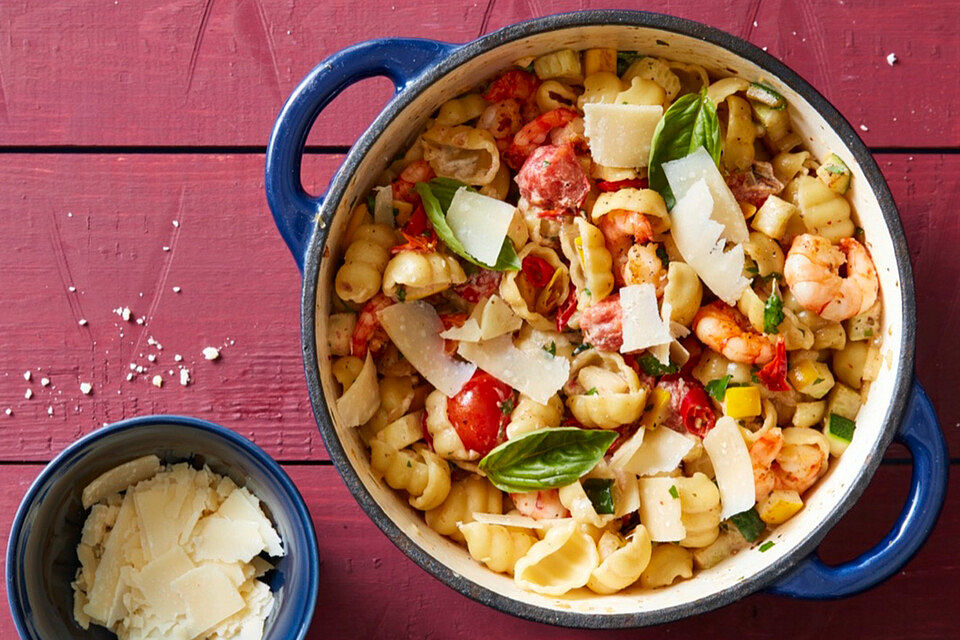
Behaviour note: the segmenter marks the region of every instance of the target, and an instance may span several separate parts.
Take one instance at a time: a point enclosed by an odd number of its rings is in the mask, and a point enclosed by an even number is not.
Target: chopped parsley
[[[663,244],[658,244],[656,250],[656,256],[660,259],[662,264],[664,268],[667,268],[669,263],[669,257],[666,249]]]
[[[611,490],[614,480],[611,478],[586,478],[581,483],[585,493],[590,500],[596,513],[602,515],[615,513],[613,496]]]
[[[551,163],[548,161],[544,160],[543,162],[542,160],[542,166],[545,167],[549,167]]]
[[[676,373],[680,369],[679,365],[671,361],[668,365],[664,365],[652,354],[646,353],[638,358],[637,361],[646,374],[653,376],[661,376]]]
[[[706,383],[705,387],[708,393],[719,402],[723,402],[730,380],[732,376],[728,374],[718,379],[711,380]]]
[[[584,351],[585,351],[593,347],[588,343],[585,342],[580,344],[573,350],[572,355],[578,355]]]
[[[765,303],[763,320],[764,326],[764,332],[769,334],[776,333],[779,325],[783,322],[785,315],[783,312],[783,303],[781,298],[775,280],[773,288]]]
[[[372,193],[367,195],[366,201],[366,205],[371,215],[375,212],[375,197]]]
[[[759,551],[761,552],[765,552],[774,546],[775,543],[771,541],[766,541],[759,547]]]
[[[821,383],[824,382],[824,378],[820,377],[818,377],[818,378],[814,380],[813,385],[816,385]]]
[[[555,341],[551,341],[550,346],[543,345],[542,348],[543,350],[552,356],[556,357],[556,345]]]
[[[584,393],[584,395],[589,396],[598,395],[598,390],[595,386]]]
[[[679,494],[677,489],[675,485],[671,485],[670,489],[669,487],[669,492],[671,496],[675,499],[679,499]]]
[[[404,285],[399,285],[396,291],[396,297],[399,302],[405,302],[406,298],[406,293]]]
[[[501,403],[500,408],[501,412],[505,415],[511,414],[514,408],[514,402],[513,398],[508,398]]]

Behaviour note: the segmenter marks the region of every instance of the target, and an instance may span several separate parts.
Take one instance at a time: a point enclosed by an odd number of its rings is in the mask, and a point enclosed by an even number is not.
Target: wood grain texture
[[[569,632],[511,617],[464,598],[429,576],[393,546],[363,514],[330,466],[286,467],[306,499],[317,530],[321,562],[320,594],[309,639],[344,638],[428,638],[448,640],[497,637],[535,640],[561,637],[598,638],[703,640],[727,630],[745,640],[775,637],[787,626],[789,639],[865,637],[894,640],[905,638],[946,638],[955,632],[951,618],[943,614],[960,606],[960,595],[942,581],[960,569],[951,532],[960,530],[960,510],[956,509],[960,481],[955,473],[951,482],[949,502],[934,533],[916,557],[893,578],[866,594],[833,602],[806,602],[756,594],[718,611],[658,628],[618,632]],[[840,562],[853,557],[881,539],[897,516],[909,482],[909,467],[902,465],[882,466],[864,496],[828,536],[821,549],[826,562]],[[37,464],[0,467],[0,529],[8,530],[18,501],[40,468]],[[9,614],[0,615],[0,638],[15,638]]]
[[[256,0],[156,0],[149,2],[36,2],[12,0],[0,6],[0,145],[264,145],[280,105],[299,80],[323,58],[353,43],[374,37],[407,36],[464,42],[517,21],[559,12],[612,6],[597,0],[493,0],[466,2],[371,0],[360,5],[353,0],[263,2]],[[960,3],[929,3],[922,0],[767,2],[759,0],[616,2],[616,7],[670,13],[706,23],[747,39],[789,64],[829,98],[855,126],[865,125],[864,139],[873,146],[960,146],[960,110],[956,98],[960,90]],[[351,144],[392,94],[388,81],[379,78],[348,90],[319,120],[310,141],[317,144]],[[891,68],[884,57],[894,52],[900,61]]]
[[[299,344],[299,277],[268,213],[262,194],[262,156],[152,155],[6,155],[0,169],[0,234],[5,240],[0,256],[0,288],[5,294],[0,310],[0,335],[4,336],[4,358],[0,381],[0,412],[10,406],[13,416],[0,415],[0,460],[46,460],[81,435],[104,423],[149,413],[182,413],[212,420],[242,432],[280,460],[315,460],[327,458],[306,395]],[[960,257],[955,248],[960,222],[953,208],[960,199],[960,185],[948,177],[960,174],[960,155],[882,155],[878,159],[891,185],[905,225],[918,283],[919,336],[917,369],[937,407],[954,456],[960,455],[960,348],[954,336],[960,331],[960,317],[943,312],[960,304],[954,285],[960,278]],[[338,156],[308,155],[304,171],[311,190],[326,182],[340,161]],[[200,352],[208,345],[223,347],[220,361],[206,362]],[[113,310],[126,306],[146,323],[124,322]],[[178,366],[191,370],[191,386],[179,386]],[[129,382],[130,363],[147,368]],[[93,383],[92,395],[81,394],[80,382]],[[151,386],[155,373],[164,376],[163,388]],[[33,379],[28,383],[21,374],[29,368]],[[152,337],[164,347],[160,351],[148,341]]]

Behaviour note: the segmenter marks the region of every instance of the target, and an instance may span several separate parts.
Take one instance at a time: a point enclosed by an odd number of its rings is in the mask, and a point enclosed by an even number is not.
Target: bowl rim
[[[195,429],[226,441],[242,450],[244,454],[262,465],[277,482],[294,506],[295,523],[302,528],[309,542],[307,553],[307,598],[290,599],[299,603],[300,610],[297,634],[290,639],[303,640],[309,629],[315,609],[319,585],[319,556],[316,533],[305,501],[290,477],[277,462],[255,443],[232,430],[212,422],[188,416],[157,414],[127,419],[102,427],[73,442],[50,461],[33,481],[24,495],[16,512],[7,542],[5,581],[10,612],[16,629],[21,638],[32,638],[22,621],[30,612],[29,603],[20,598],[24,578],[22,568],[23,554],[19,547],[26,516],[37,496],[63,464],[94,443],[132,429],[148,425]]]
[[[883,422],[877,450],[883,451],[890,445],[904,415],[913,376],[915,345],[915,292],[909,253],[898,211],[888,186],[872,154],[851,125],[828,100],[793,70],[760,48],[736,36],[701,23],[665,14],[628,10],[592,10],[551,15],[514,24],[459,46],[400,90],[354,144],[329,185],[317,220],[332,218],[355,170],[389,123],[435,81],[462,64],[500,46],[538,34],[586,26],[619,26],[657,29],[669,34],[693,37],[722,48],[754,64],[779,79],[807,101],[842,140],[860,166],[877,201],[893,246],[901,294],[902,333],[893,394]],[[503,612],[532,621],[567,627],[596,629],[631,628],[660,624],[719,608],[770,585],[805,559],[862,494],[880,463],[883,455],[871,456],[818,527],[809,532],[793,550],[738,583],[716,593],[665,608],[635,613],[584,613],[552,609],[522,602],[484,587],[459,574],[421,548],[392,521],[365,488],[339,440],[320,383],[315,330],[318,281],[321,260],[331,224],[314,224],[306,249],[301,300],[301,341],[308,390],[318,427],[330,458],[359,505],[395,546],[436,579],[469,598]]]

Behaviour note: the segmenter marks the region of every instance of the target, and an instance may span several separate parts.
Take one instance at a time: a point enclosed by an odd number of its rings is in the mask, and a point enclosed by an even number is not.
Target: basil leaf
[[[754,541],[758,538],[765,528],[765,524],[760,518],[756,509],[752,507],[751,509],[732,516],[728,519],[735,524],[744,538],[750,542]]]
[[[706,391],[719,402],[723,402],[729,382],[732,376],[728,374],[718,379],[711,380],[705,384]]]
[[[783,312],[783,304],[775,281],[773,288],[765,303],[763,320],[764,324],[764,332],[768,334],[776,333],[779,325],[784,321],[785,315]]]
[[[596,513],[602,515],[615,513],[614,504],[611,488],[614,482],[612,478],[588,478],[581,482],[584,491],[591,502]]]
[[[536,430],[501,444],[495,448],[480,461],[479,467],[493,484],[504,492],[519,492],[556,488],[571,484],[593,468],[598,463],[617,436],[615,431],[581,429],[574,427],[560,427]]]
[[[468,253],[446,222],[445,211],[449,206],[456,190],[465,185],[455,180],[440,178],[435,178],[431,183],[417,182],[415,187],[422,200],[426,214],[438,236],[451,251],[471,263],[488,269],[500,271],[518,271],[521,267],[521,263],[509,238],[505,238],[495,265],[487,265],[477,260]]]
[[[669,365],[662,364],[656,357],[649,353],[647,353],[637,358],[637,362],[647,375],[658,376],[667,375],[675,373],[680,369],[679,365],[671,361]]]
[[[654,131],[649,159],[648,176],[649,186],[659,192],[664,198],[668,209],[672,209],[675,204],[675,199],[661,165],[672,160],[683,158],[702,146],[709,152],[715,163],[719,164],[721,149],[719,122],[715,105],[703,88],[699,94],[687,94],[677,99],[664,114]]]

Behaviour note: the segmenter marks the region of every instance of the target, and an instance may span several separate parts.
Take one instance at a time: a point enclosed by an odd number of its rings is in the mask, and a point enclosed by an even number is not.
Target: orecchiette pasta
[[[567,394],[567,406],[578,421],[585,426],[593,428],[613,428],[636,421],[644,411],[647,388],[641,386],[636,372],[627,365],[619,354],[589,349],[573,358],[570,370],[570,380],[564,389]]]
[[[462,542],[464,538],[457,526],[461,523],[466,524],[474,521],[473,513],[489,513],[498,514],[502,512],[502,493],[483,477],[473,474],[453,483],[445,500],[440,504],[426,511],[425,520],[428,526],[437,532]]]
[[[859,234],[850,198],[857,167],[837,154],[818,156],[805,143],[810,120],[797,121],[777,82],[758,77],[723,77],[717,60],[670,60],[604,47],[533,54],[442,104],[434,114],[416,114],[407,145],[356,201],[340,234],[346,252],[323,272],[335,271],[335,294],[317,327],[317,345],[338,392],[334,418],[370,450],[372,470],[416,509],[435,532],[465,546],[471,557],[491,570],[513,575],[518,587],[555,598],[584,586],[598,594],[667,587],[756,543],[810,503],[807,495],[855,435],[857,414],[881,368],[885,327],[877,270]],[[616,156],[612,136],[652,147],[649,154]],[[751,497],[763,530],[740,529],[744,519],[727,516],[749,510]],[[753,481],[752,491],[726,492],[732,472]],[[497,521],[478,516],[507,512]]]
[[[402,251],[393,257],[387,264],[383,274],[383,291],[387,296],[398,297],[401,286],[404,292],[401,296],[406,300],[415,300],[432,295],[453,285],[465,282],[466,276],[460,264],[454,257],[437,252],[423,253],[412,251]]]
[[[526,530],[479,522],[472,522],[458,526],[466,541],[468,551],[472,557],[494,571],[501,573],[513,574],[517,561],[526,554],[534,544],[538,542],[538,538]]]
[[[545,595],[559,596],[573,589],[585,586],[589,580],[592,572],[599,565],[599,557],[594,540],[573,520],[551,527],[542,540],[533,545],[527,553],[516,562],[514,575],[516,583],[523,588]]]
[[[383,272],[390,258],[389,250],[396,240],[396,234],[392,228],[380,224],[365,224],[357,228],[353,235],[353,239],[345,254],[343,263],[337,273],[335,281],[335,291],[341,299],[357,303],[365,302],[374,296],[380,289]]]
[[[637,581],[647,566],[651,558],[652,546],[649,534],[643,525],[638,525],[627,539],[609,532],[605,532],[598,543],[600,563],[592,572],[587,584],[592,591],[602,594],[610,594],[621,590]]]

